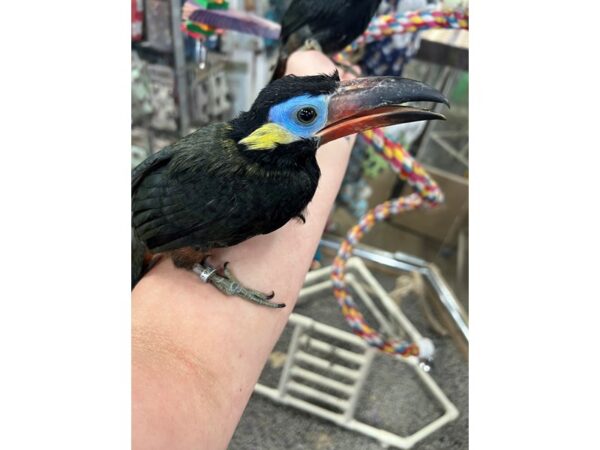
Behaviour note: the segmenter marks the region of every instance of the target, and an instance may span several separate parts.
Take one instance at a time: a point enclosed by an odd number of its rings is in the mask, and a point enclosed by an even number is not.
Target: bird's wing
[[[165,251],[187,246],[207,248],[226,245],[228,236],[226,219],[231,209],[235,210],[236,200],[235,192],[231,192],[226,185],[222,185],[213,177],[199,175],[198,180],[182,183],[170,177],[166,168],[161,168],[144,179],[135,195],[133,203],[133,224],[137,234],[147,245],[152,252]]]
[[[134,168],[132,172],[132,194],[135,192],[140,183],[147,174],[158,168],[167,164],[170,160],[174,152],[173,147],[169,146],[145,159],[145,160]]]
[[[247,221],[248,210],[253,207],[244,196],[249,190],[242,179],[234,174],[211,173],[222,162],[226,152],[215,150],[214,145],[223,145],[222,136],[214,131],[217,127],[210,126],[188,136],[146,160],[134,171],[132,183],[132,223],[137,236],[154,252],[166,251],[187,246],[207,248],[227,246],[244,240],[250,234],[258,234],[252,229],[258,225]],[[177,164],[187,158],[195,158],[182,164]]]

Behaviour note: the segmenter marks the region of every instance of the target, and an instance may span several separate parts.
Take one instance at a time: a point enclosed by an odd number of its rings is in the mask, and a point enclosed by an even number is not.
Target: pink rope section
[[[395,143],[385,136],[381,129],[377,129],[363,132],[362,137],[376,149],[388,161],[395,172],[412,186],[415,192],[407,196],[384,202],[366,213],[360,220],[347,234],[346,238],[342,243],[332,266],[331,278],[334,286],[334,294],[352,331],[366,341],[370,345],[378,348],[383,352],[401,355],[405,357],[416,356],[423,358],[429,358],[432,352],[431,345],[427,345],[428,348],[421,348],[419,344],[396,340],[386,340],[374,329],[367,324],[363,316],[358,309],[345,283],[345,266],[352,253],[353,248],[365,234],[369,232],[376,223],[386,219],[392,215],[421,208],[434,207],[443,202],[444,198],[439,186],[430,177],[423,168],[399,143]]]
[[[392,15],[388,14],[375,17],[372,19],[366,31],[359,37],[342,51],[334,56],[333,60],[337,62],[346,62],[351,54],[367,43],[383,39],[392,35],[397,34],[420,31],[430,29],[468,29],[469,20],[468,11],[458,10],[441,10],[435,11],[423,10],[396,14]]]

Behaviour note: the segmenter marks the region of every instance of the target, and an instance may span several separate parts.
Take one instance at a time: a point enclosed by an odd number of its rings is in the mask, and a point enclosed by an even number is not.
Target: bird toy
[[[205,40],[217,34],[221,34],[223,30],[209,24],[199,21],[191,19],[191,15],[198,10],[226,10],[229,6],[228,2],[224,0],[196,0],[196,2],[189,1],[184,4],[182,14],[181,31],[195,40],[194,57],[199,69],[202,70],[206,67],[207,55],[207,50],[204,44]]]
[[[200,40],[211,36],[217,32],[219,28],[207,22],[199,20],[195,20],[193,16],[198,11],[207,11],[207,14],[215,10],[227,10],[229,6],[228,2],[224,0],[197,0],[193,1],[188,1],[184,4],[182,14],[182,31],[190,37]]]
[[[348,233],[340,248],[332,266],[331,278],[334,286],[333,292],[352,331],[363,339],[370,345],[375,347],[386,353],[395,354],[405,357],[416,356],[423,360],[431,359],[433,352],[433,344],[427,338],[418,343],[396,340],[387,340],[374,329],[367,324],[363,316],[358,309],[345,283],[345,264],[352,254],[353,248],[365,234],[369,232],[376,223],[386,219],[392,215],[422,208],[432,208],[442,203],[444,199],[443,194],[436,182],[430,177],[424,169],[406,150],[401,144],[392,141],[386,137],[381,129],[375,129],[362,132],[361,136],[366,141],[389,162],[391,168],[398,174],[401,179],[407,181],[416,191],[410,195],[385,202],[377,206],[365,214],[360,220]]]
[[[334,56],[334,61],[341,63],[347,63],[352,53],[356,51],[365,44],[380,40],[393,35],[411,32],[422,31],[429,29],[464,29],[468,30],[468,12],[460,10],[438,10],[436,11],[426,10],[392,14],[387,14],[374,17],[363,34],[355,40],[343,50]]]
[[[196,38],[205,37],[224,30],[234,30],[242,33],[251,34],[271,39],[278,39],[280,32],[280,25],[272,21],[244,11],[229,10],[229,2],[222,0],[187,0],[183,7],[182,16],[182,31],[192,37]]]
[[[229,2],[225,0],[189,0],[183,5],[181,30],[186,34],[196,40],[195,54],[200,70],[205,67],[207,55],[206,49],[203,44],[206,39],[216,34],[222,34],[224,30],[233,30],[243,33],[255,35],[271,39],[277,39],[280,33],[280,28],[279,24],[247,12],[241,11],[229,10]]]
[[[353,248],[365,234],[369,232],[376,223],[401,212],[436,207],[444,201],[443,194],[436,182],[430,177],[424,169],[406,150],[402,145],[387,138],[380,128],[361,132],[360,136],[368,143],[385,159],[402,180],[406,181],[416,190],[413,194],[385,202],[368,211],[348,233],[340,248],[332,266],[331,276],[334,286],[334,295],[342,309],[342,313],[353,331],[370,345],[375,347],[386,353],[395,354],[405,357],[416,356],[423,360],[430,359],[433,353],[433,345],[428,339],[418,344],[397,340],[387,340],[365,322],[364,317],[357,308],[345,283],[345,265],[352,253]],[[338,63],[349,63],[350,54],[366,44],[397,34],[437,28],[452,29],[468,29],[468,12],[460,10],[452,10],[438,11],[425,10],[402,13],[381,15],[372,19],[366,31],[343,50],[334,56],[333,60]]]

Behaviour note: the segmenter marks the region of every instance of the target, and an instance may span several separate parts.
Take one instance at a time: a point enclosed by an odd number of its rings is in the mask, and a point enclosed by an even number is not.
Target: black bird
[[[280,41],[280,51],[276,68],[272,79],[280,78],[284,75],[288,56],[302,47],[318,49],[329,56],[342,50],[363,33],[379,6],[382,0],[293,0],[282,19]]]
[[[446,99],[437,91],[420,82],[394,77],[373,77],[341,81],[336,71],[333,75],[320,75],[301,77],[287,76],[271,83],[260,92],[251,109],[228,123],[216,123],[196,131],[148,158],[134,169],[132,175],[132,289],[142,276],[153,254],[165,254],[171,257],[176,266],[195,271],[203,281],[211,283],[228,295],[235,295],[270,307],[281,307],[285,305],[268,301],[273,297],[244,287],[234,278],[226,264],[219,273],[204,261],[212,248],[231,246],[257,235],[269,233],[281,227],[294,217],[304,221],[303,212],[315,193],[320,175],[316,159],[317,148],[326,142],[367,129],[405,122],[445,118],[440,114],[400,104],[417,101],[447,103]]]

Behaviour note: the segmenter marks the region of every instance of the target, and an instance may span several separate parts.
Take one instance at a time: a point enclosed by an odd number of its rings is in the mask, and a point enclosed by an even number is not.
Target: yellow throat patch
[[[272,123],[267,123],[256,130],[245,138],[239,141],[239,143],[244,144],[250,150],[272,150],[279,144],[288,144],[299,139],[294,135],[278,124]]]

